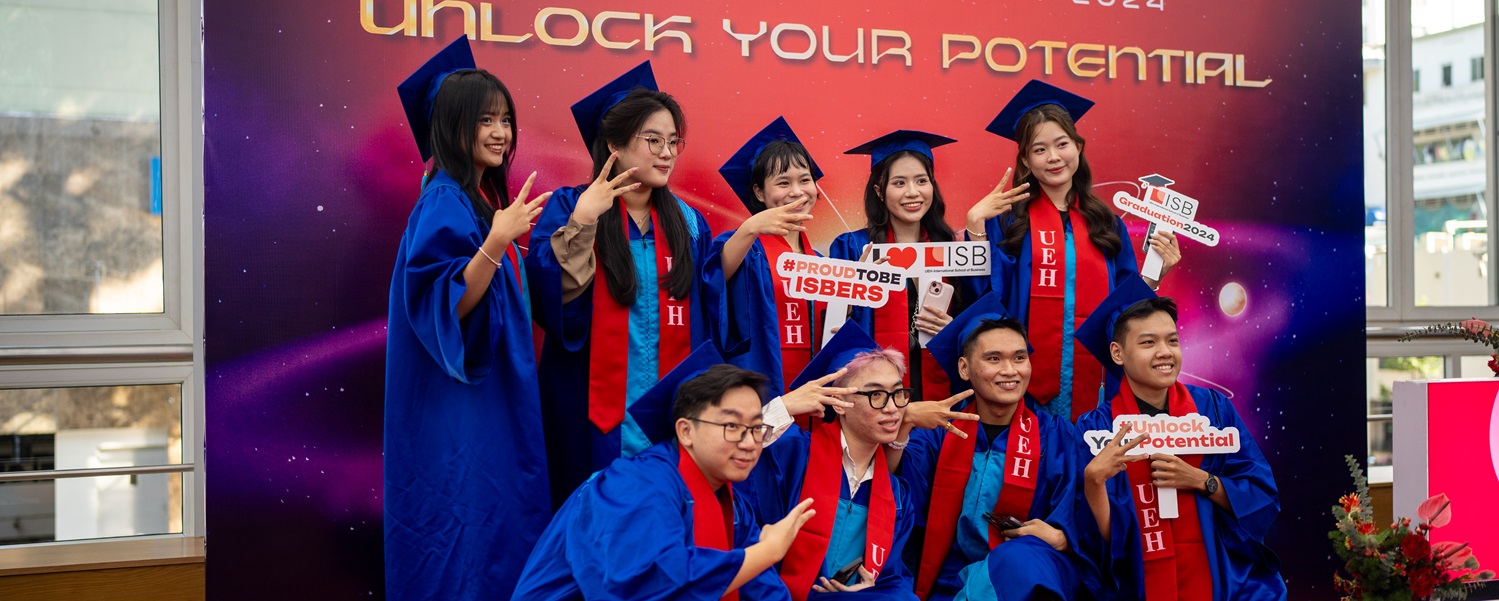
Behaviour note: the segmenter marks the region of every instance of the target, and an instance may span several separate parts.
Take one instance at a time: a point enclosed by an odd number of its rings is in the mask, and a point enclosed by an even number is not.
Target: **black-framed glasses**
[[[775,439],[772,426],[764,424],[753,426],[747,426],[736,423],[721,423],[693,418],[686,418],[690,421],[722,427],[725,441],[737,444],[744,441],[746,436],[751,436],[755,442],[763,444],[769,443]]]
[[[685,139],[680,137],[673,138],[669,140],[661,136],[652,134],[637,134],[636,137],[646,140],[648,147],[652,154],[659,155],[664,146],[670,149],[671,156],[678,156],[685,148]]]
[[[877,410],[883,409],[886,405],[893,401],[897,408],[902,408],[908,405],[911,399],[912,388],[900,388],[892,391],[879,390],[867,391],[855,391],[854,394],[865,396],[871,407]]]

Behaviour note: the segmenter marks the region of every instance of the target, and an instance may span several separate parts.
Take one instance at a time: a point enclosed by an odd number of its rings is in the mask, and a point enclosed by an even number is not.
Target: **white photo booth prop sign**
[[[1220,238],[1218,231],[1195,220],[1200,205],[1199,201],[1168,188],[1175,182],[1159,174],[1153,174],[1138,178],[1142,183],[1141,198],[1132,197],[1126,192],[1118,192],[1113,196],[1115,206],[1126,212],[1151,222],[1144,243],[1146,257],[1140,271],[1142,276],[1159,281],[1163,264],[1162,256],[1149,246],[1149,236],[1159,230],[1176,233],[1209,246],[1216,246]]]
[[[1219,429],[1212,426],[1208,418],[1197,413],[1191,413],[1184,416],[1156,415],[1122,415],[1115,418],[1112,431],[1090,430],[1082,435],[1092,455],[1098,455],[1127,422],[1130,426],[1130,436],[1120,442],[1125,445],[1142,436],[1148,437],[1139,446],[1129,451],[1126,455],[1166,454],[1173,455],[1202,454],[1225,454],[1239,452],[1241,443],[1241,433],[1234,427]],[[1157,498],[1160,517],[1169,519],[1179,517],[1177,499],[1174,490],[1162,487]]]

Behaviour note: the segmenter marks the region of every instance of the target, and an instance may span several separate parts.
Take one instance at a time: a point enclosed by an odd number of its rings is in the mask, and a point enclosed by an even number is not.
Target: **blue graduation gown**
[[[720,599],[744,562],[744,548],[758,542],[760,529],[747,502],[735,491],[734,550],[726,551],[698,547],[694,545],[692,499],[678,470],[678,448],[674,440],[658,444],[631,458],[622,458],[574,491],[543,534],[526,564],[513,598],[520,600],[621,600]],[[738,590],[743,601],[791,599],[774,568],[765,570]]]
[[[993,243],[991,256],[995,258],[988,283],[988,291],[993,291],[1003,304],[1009,314],[1028,326],[1032,265],[1032,246],[1029,232],[1023,239],[1019,256],[1010,255],[1003,247],[1004,229],[1014,218],[1013,214],[1007,213],[987,221],[985,226],[988,237]],[[1107,284],[1110,292],[1128,277],[1139,277],[1139,270],[1128,230],[1121,218],[1115,215],[1115,230],[1123,245],[1119,252],[1105,258],[1110,280]],[[1105,370],[1104,385],[1100,401],[1111,398],[1117,393],[1119,380]],[[1089,355],[1083,354],[1074,356],[1074,360],[1097,361]],[[1091,284],[1079,281],[1078,286]]]
[[[588,420],[590,337],[595,279],[578,298],[563,304],[560,266],[549,241],[554,232],[566,225],[585,186],[556,189],[543,210],[531,235],[527,265],[536,319],[546,334],[540,361],[539,378],[553,505],[558,507],[581,482],[626,453],[649,445],[627,411],[624,422],[608,434],[601,431]],[[654,254],[655,232],[640,232],[632,221],[627,219],[639,293],[631,309],[630,350],[626,402],[630,404],[659,380],[657,353],[657,285]],[[695,347],[710,336],[712,314],[705,305],[700,272],[713,236],[702,214],[678,200],[689,230],[695,271],[690,306],[691,345]]]
[[[774,523],[784,518],[794,506],[802,501],[803,481],[810,455],[811,438],[809,433],[793,424],[772,444],[767,446],[743,489],[743,497],[753,505],[762,523]],[[917,509],[912,502],[909,489],[898,477],[890,475],[897,510],[890,555],[874,586],[857,592],[811,593],[809,599],[822,597],[851,601],[887,599],[915,599],[912,574],[901,559],[916,520]],[[857,556],[862,558],[865,538],[857,536],[860,530],[867,529],[867,514],[861,525],[840,523],[852,508],[867,509],[873,486],[872,481],[861,486],[857,495],[850,495],[849,486],[840,466],[839,474],[841,507],[835,521],[834,538],[845,537],[840,546],[836,542],[829,545],[829,554],[836,545],[849,549],[850,556],[833,562],[825,561],[822,576],[831,578],[834,572],[853,559],[853,550],[857,549]],[[824,512],[834,508],[818,508]]]
[[[1096,526],[1082,498],[1079,481],[1087,449],[1070,421],[1045,413],[1028,397],[1025,401],[1038,418],[1042,449],[1036,490],[1028,516],[1015,516],[1023,521],[1039,518],[1065,533],[1071,550],[1062,554],[1035,537],[1023,537],[1003,543],[990,552],[987,543],[988,526],[981,514],[992,511],[1001,491],[1008,440],[1004,433],[991,443],[981,429],[976,437],[973,466],[953,542],[942,565],[931,599],[950,599],[965,587],[965,579],[959,573],[975,562],[989,562],[969,570],[968,585],[986,590],[991,581],[999,599],[1028,599],[1036,587],[1046,588],[1069,600],[1098,589],[1098,570],[1086,550],[1100,547]],[[945,440],[945,430],[914,430],[898,471],[909,487],[919,511],[919,524],[926,528],[938,458]],[[981,584],[972,583],[973,577],[981,577]]]
[[[465,289],[462,272],[489,232],[489,223],[476,216],[466,195],[446,172],[439,171],[423,189],[399,246],[390,289],[384,424],[384,530],[387,595],[393,599],[480,599],[507,598],[532,547],[551,513],[549,503],[531,492],[548,487],[527,292],[517,276],[524,268],[505,256],[481,301],[465,319],[457,317],[456,306]]]
[[[722,253],[724,245],[736,231],[729,231],[716,236],[704,264],[703,274],[707,299],[719,321],[714,331],[720,349],[733,348],[742,341],[748,341],[748,346],[742,354],[727,358],[730,364],[763,374],[770,378],[769,389],[773,398],[786,390],[782,369],[779,313],[775,304],[776,280],[763,245],[758,239],[753,242],[740,267],[732,278],[723,278]],[[816,320],[809,314],[807,321],[807,336],[815,335]],[[815,255],[820,256],[813,248],[806,248]]]
[[[1279,573],[1279,559],[1262,543],[1280,509],[1277,488],[1267,461],[1230,401],[1217,391],[1187,385],[1199,413],[1207,417],[1215,428],[1237,427],[1242,436],[1239,453],[1203,455],[1201,469],[1219,477],[1233,510],[1220,509],[1205,496],[1194,495],[1212,574],[1214,600],[1286,600],[1287,588]],[[1098,558],[1109,600],[1144,600],[1143,564],[1138,522],[1127,474],[1121,472],[1107,483],[1111,528],[1109,544]],[[1113,429],[1112,401],[1134,403],[1134,399],[1112,399],[1078,419],[1078,431]]]

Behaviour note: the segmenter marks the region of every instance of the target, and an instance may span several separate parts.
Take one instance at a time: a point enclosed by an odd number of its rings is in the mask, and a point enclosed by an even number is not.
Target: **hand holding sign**
[[[1114,195],[1115,206],[1129,213],[1151,222],[1151,229],[1147,236],[1149,248],[1141,268],[1141,275],[1152,280],[1159,280],[1163,273],[1180,259],[1179,249],[1175,248],[1174,236],[1169,242],[1155,238],[1158,232],[1178,233],[1209,246],[1216,246],[1220,237],[1216,230],[1194,220],[1201,202],[1167,188],[1176,182],[1158,174],[1152,174],[1138,179],[1143,183],[1142,198],[1135,198],[1124,192],[1119,192]],[[1174,259],[1168,264],[1166,259],[1168,254],[1174,254]]]
[[[1206,471],[1193,467],[1178,456],[1162,453],[1150,455],[1153,482],[1157,487],[1177,489],[1195,489],[1202,485],[1206,482],[1208,475]]]
[[[1196,473],[1176,468],[1177,463],[1186,464],[1174,455],[1183,454],[1222,454],[1235,453],[1240,450],[1240,432],[1234,427],[1219,429],[1212,426],[1208,418],[1194,412],[1184,416],[1158,415],[1154,416],[1134,415],[1120,415],[1113,420],[1114,431],[1091,430],[1084,433],[1084,438],[1095,457],[1085,469],[1085,477],[1091,473],[1096,476],[1106,465],[1095,466],[1104,453],[1117,453],[1120,438],[1131,429],[1141,434],[1122,450],[1123,455],[1152,459],[1153,478],[1160,493],[1158,497],[1161,518],[1177,518],[1175,488],[1194,488],[1207,474],[1190,466]],[[1200,477],[1196,482],[1183,478]],[[1165,461],[1159,468],[1155,461]]]

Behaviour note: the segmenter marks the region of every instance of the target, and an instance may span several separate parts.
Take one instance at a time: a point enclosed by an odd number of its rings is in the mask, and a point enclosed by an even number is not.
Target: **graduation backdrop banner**
[[[1252,3],[1173,0],[1026,0],[1018,2],[801,2],[657,0],[547,3],[409,0],[205,1],[206,244],[209,596],[219,598],[382,596],[381,531],[383,366],[388,286],[397,243],[418,194],[422,168],[395,92],[396,84],[457,35],[470,34],[478,64],[499,76],[515,96],[518,131],[512,190],[533,170],[540,190],[586,182],[591,166],[569,110],[571,103],[645,59],[652,61],[661,89],[678,97],[687,114],[689,143],[673,174],[672,190],[706,215],[716,232],[736,227],[746,212],[716,170],[745,139],[784,114],[826,173],[809,236],[823,250],[838,233],[863,226],[862,193],[869,159],[842,151],[896,129],[921,129],[960,140],[936,150],[936,171],[955,230],[971,204],[993,188],[1016,155],[1014,143],[983,131],[1005,102],[1031,78],[1042,79],[1098,102],[1079,124],[1101,199],[1138,191],[1139,177],[1159,173],[1200,204],[1195,219],[1222,235],[1213,249],[1181,237],[1184,258],[1161,290],[1182,304],[1183,381],[1226,391],[1274,466],[1284,508],[1267,543],[1281,556],[1293,599],[1332,599],[1328,509],[1349,486],[1341,457],[1364,450],[1360,34],[1358,4],[1268,0]],[[1137,255],[1147,222],[1127,216]]]

